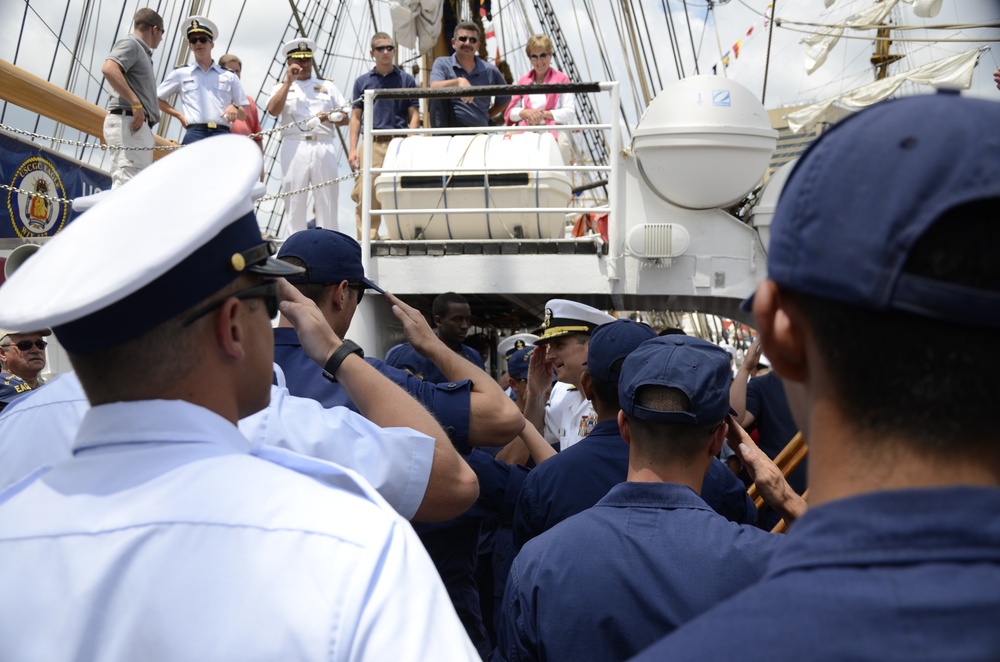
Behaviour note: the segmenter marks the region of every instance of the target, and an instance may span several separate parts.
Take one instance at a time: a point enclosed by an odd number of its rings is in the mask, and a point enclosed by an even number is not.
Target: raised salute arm
[[[430,477],[424,498],[414,517],[422,521],[442,521],[458,516],[474,503],[478,495],[478,481],[474,473],[458,454],[445,432],[430,413],[408,394],[373,368],[357,354],[350,353],[337,366],[333,375],[365,417],[382,427],[409,427],[429,435],[435,439],[435,450]],[[294,324],[303,348],[309,357],[320,366],[327,366],[329,359],[345,345],[329,325],[317,306],[286,281],[281,281],[281,313]]]
[[[432,330],[421,313],[388,292],[384,295],[393,307],[393,312],[403,325],[407,340],[413,347],[437,366],[449,381],[469,380],[473,385],[470,397],[469,438],[472,444],[478,446],[504,446],[522,431],[525,422],[516,405],[490,376],[477,366],[445,345]]]

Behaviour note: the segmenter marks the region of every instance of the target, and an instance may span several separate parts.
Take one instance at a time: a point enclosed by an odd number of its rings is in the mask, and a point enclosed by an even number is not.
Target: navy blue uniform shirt
[[[692,489],[678,484],[625,482],[616,486],[592,508],[569,518],[527,543],[513,562],[501,609],[504,615],[493,660],[621,660],[636,653],[680,625],[758,580],[763,575],[768,558],[782,542],[781,536],[730,522],[716,514]],[[728,623],[717,621],[715,636],[727,635]],[[756,611],[756,603],[745,603],[743,608]]]
[[[539,465],[526,477],[515,511],[513,526],[514,543],[518,549],[532,538],[551,528],[561,521],[594,505],[613,487],[627,479],[629,447],[620,435],[617,420],[599,421],[586,438]],[[742,482],[720,462],[715,461],[706,477],[702,493],[703,500],[724,517],[737,523],[756,524],[756,510]]]
[[[719,660],[755,658],[816,661],[867,660],[919,662],[999,660],[1000,652],[1000,488],[955,487],[880,492],[834,501],[811,509],[791,527],[783,545],[773,555],[764,578],[735,599],[724,602],[644,652],[635,660]]]
[[[386,354],[385,362],[394,367],[407,371],[419,378],[431,383],[447,382],[447,380],[435,364],[421,354],[408,343],[403,343],[392,348]],[[477,351],[467,345],[461,344],[461,355],[480,368],[485,370],[483,360]]]
[[[470,638],[482,657],[488,656],[491,646],[483,622],[475,576],[480,528],[484,520],[509,518],[513,510],[514,499],[519,490],[526,469],[499,462],[489,453],[473,448],[464,458],[476,474],[480,484],[480,496],[472,508],[460,517],[446,522],[428,523],[413,522],[413,526],[439,573],[455,609]]]
[[[419,379],[400,369],[395,368],[377,359],[364,357],[368,363],[386,377],[404,389],[432,413],[453,442],[462,451],[467,450],[469,427],[471,382],[465,381],[434,384]],[[275,361],[283,372],[286,386],[292,395],[314,399],[325,407],[344,406],[354,411],[359,411],[340,384],[328,381],[323,375],[321,368],[305,354],[294,328],[274,328]]]

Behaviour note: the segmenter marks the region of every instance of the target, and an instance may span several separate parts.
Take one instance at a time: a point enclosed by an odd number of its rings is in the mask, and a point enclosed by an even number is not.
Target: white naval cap
[[[211,295],[247,271],[273,277],[299,273],[301,269],[273,259],[274,245],[263,240],[254,214],[252,196],[261,166],[260,150],[243,136],[223,135],[195,142],[145,168],[126,184],[111,192],[49,241],[8,278],[0,290],[0,326],[27,330],[50,327],[69,352],[85,354],[132,340]]]
[[[578,302],[562,299],[553,299],[546,302],[544,332],[533,344],[539,345],[547,343],[557,337],[573,333],[582,333],[588,335],[599,325],[616,320],[613,316],[590,306]]]
[[[203,16],[198,15],[194,15],[187,18],[183,26],[185,32],[188,37],[200,35],[204,35],[215,41],[218,37],[219,33],[215,23]]]
[[[537,335],[530,333],[517,333],[504,338],[498,342],[497,347],[498,354],[506,359],[510,357],[514,352],[524,348],[526,346],[532,344],[538,339]]]
[[[292,58],[310,58],[314,57],[314,52],[318,49],[317,44],[314,40],[306,38],[297,38],[284,43],[281,48],[281,54],[285,59]]]

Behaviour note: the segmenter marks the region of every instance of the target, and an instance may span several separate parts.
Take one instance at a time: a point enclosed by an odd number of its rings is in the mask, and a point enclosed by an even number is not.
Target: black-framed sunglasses
[[[479,37],[467,36],[459,36],[455,38],[462,43],[467,43],[476,44],[479,42]]]
[[[373,46],[373,50],[377,52],[393,52],[397,48],[393,45],[383,45],[381,46]]]
[[[259,298],[263,300],[270,319],[276,318],[278,311],[278,305],[280,301],[280,292],[278,282],[271,280],[263,284],[232,293],[195,311],[184,321],[183,326],[188,326],[197,320],[213,311],[220,306],[227,300],[232,297],[242,300]]]
[[[3,346],[4,348],[15,347],[22,352],[27,352],[34,346],[41,350],[45,350],[48,345],[46,341],[40,339],[35,341],[27,340],[23,340],[16,343],[11,343]]]
[[[359,305],[363,298],[365,291],[367,288],[366,284],[361,282],[349,282],[348,285],[349,288],[358,291],[358,297],[357,302]]]
[[[529,55],[529,58],[532,60],[547,59],[550,55],[550,53],[544,52],[542,53]]]
[[[212,41],[209,37],[205,36],[199,36],[197,37],[190,37],[188,40],[189,44],[202,43],[206,43]]]

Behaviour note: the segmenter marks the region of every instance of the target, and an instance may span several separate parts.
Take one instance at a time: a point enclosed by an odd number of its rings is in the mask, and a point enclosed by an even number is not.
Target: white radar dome
[[[647,185],[662,198],[681,207],[696,209],[723,207],[736,203],[758,183],[765,171],[776,145],[778,132],[772,129],[764,106],[749,90],[729,79],[713,76],[694,76],[682,80],[664,89],[652,102],[643,114],[634,135],[632,147]]]

